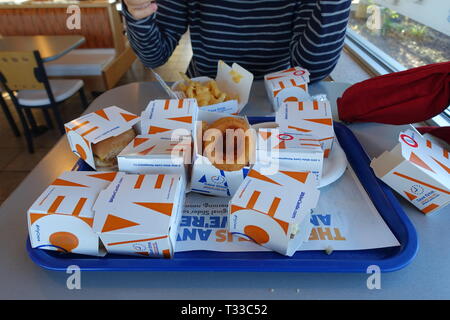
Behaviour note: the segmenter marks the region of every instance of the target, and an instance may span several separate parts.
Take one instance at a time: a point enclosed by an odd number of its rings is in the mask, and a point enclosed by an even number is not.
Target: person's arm
[[[344,44],[347,24],[350,10],[351,0],[332,0],[328,1],[320,0],[304,1],[298,6],[294,29],[294,34],[290,49],[291,51],[291,62],[292,66],[299,66],[308,69],[311,74],[311,82],[321,80],[330,74],[337,62]]]
[[[155,4],[151,4],[149,0],[123,0],[123,13],[125,20],[128,38],[131,46],[139,58],[146,67],[154,68],[162,65],[169,59],[176,47],[182,35],[187,31],[188,23],[187,6],[185,0],[164,0],[158,1],[157,8]]]

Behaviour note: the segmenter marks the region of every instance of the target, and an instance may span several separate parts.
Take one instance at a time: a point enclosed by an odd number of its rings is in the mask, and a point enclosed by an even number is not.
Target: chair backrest
[[[37,78],[38,72],[37,72],[40,68],[34,51],[13,52],[7,51],[0,51],[0,71],[3,84],[10,90],[39,90],[46,89],[42,80]]]

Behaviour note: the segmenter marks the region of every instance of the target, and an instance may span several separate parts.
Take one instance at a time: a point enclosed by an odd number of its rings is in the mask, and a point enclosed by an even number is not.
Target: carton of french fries
[[[208,77],[199,77],[190,79],[185,76],[183,80],[174,83],[172,89],[179,97],[192,98],[197,100],[200,109],[204,111],[219,112],[229,114],[236,114],[243,110],[249,99],[250,92],[253,81],[254,75],[235,63],[231,67],[220,60],[218,63],[216,79],[212,79]]]
[[[281,104],[289,101],[294,102],[308,100],[310,99],[308,92],[309,77],[310,73],[305,69],[298,67],[293,67],[288,69],[265,75],[264,80],[265,86],[269,100],[272,104],[274,111],[277,111]]]

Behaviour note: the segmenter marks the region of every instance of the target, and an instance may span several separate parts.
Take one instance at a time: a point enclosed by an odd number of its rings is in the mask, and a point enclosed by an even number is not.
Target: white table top
[[[35,265],[28,256],[25,247],[27,232],[26,210],[48,185],[62,172],[71,169],[77,159],[71,152],[64,137],[56,145],[3,204],[0,209],[0,299],[252,299],[450,299],[450,277],[446,274],[450,268],[450,258],[447,245],[450,241],[448,229],[450,222],[450,207],[433,216],[425,216],[404,200],[399,197],[400,202],[417,230],[419,241],[418,256],[406,267],[396,272],[381,274],[381,290],[367,290],[368,274],[304,273],[276,273],[262,272],[256,273],[236,272],[81,272],[81,290],[70,290],[65,286],[69,274],[45,270]],[[87,112],[114,104],[138,114],[150,99],[167,98],[158,83],[143,83],[134,83],[108,91],[93,102]],[[354,124],[349,125],[371,158],[396,145],[396,135],[405,127],[374,124]],[[271,111],[261,82],[255,82],[252,97],[245,110],[248,115],[268,115]],[[324,82],[310,86],[311,94],[326,93],[331,101],[335,102],[348,85],[340,83],[328,83]]]

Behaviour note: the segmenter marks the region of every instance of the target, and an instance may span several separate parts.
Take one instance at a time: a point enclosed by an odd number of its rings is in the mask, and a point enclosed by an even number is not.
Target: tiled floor
[[[34,139],[36,150],[34,154],[30,155],[27,151],[25,141],[23,137],[15,137],[11,131],[5,118],[0,110],[0,204],[1,204],[52,147],[60,138],[58,130],[50,130],[43,135]],[[172,56],[166,64],[160,67],[155,69],[166,81],[175,81],[181,79],[178,72],[186,72],[192,53],[189,36],[185,35],[180,41],[179,45],[174,52]],[[155,80],[151,72],[145,69],[140,61],[136,60],[132,67],[122,78],[117,85],[121,85],[136,81],[150,81]],[[78,96],[74,96],[61,105],[61,111],[64,121],[69,121],[79,116],[82,111],[79,104]],[[339,74],[344,75],[344,78],[340,77],[339,81],[344,81],[349,68],[348,67],[352,62],[345,54],[334,71],[333,77],[339,77]],[[37,110],[33,112],[38,123],[45,124],[41,112]],[[6,100],[16,121],[20,128],[20,123],[11,102]],[[354,81],[359,81],[364,79],[350,79]],[[338,72],[343,69],[346,72]],[[366,77],[363,73],[362,77]],[[91,99],[93,98],[88,94]]]

